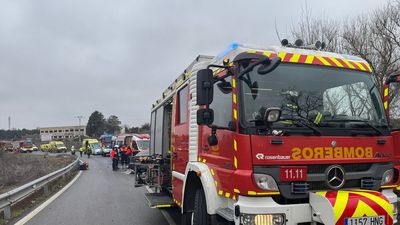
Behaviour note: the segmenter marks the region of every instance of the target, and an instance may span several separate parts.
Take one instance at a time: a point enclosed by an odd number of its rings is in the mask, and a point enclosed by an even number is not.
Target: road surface
[[[133,188],[133,176],[122,173],[122,171],[112,171],[110,159],[99,156],[92,156],[88,161],[90,169],[88,171],[84,171],[78,180],[58,198],[30,220],[26,225],[79,225],[83,224],[88,225],[150,225],[154,224],[161,225],[169,225],[159,210],[149,208],[143,194],[146,190],[143,188]],[[86,156],[82,157],[87,160]]]

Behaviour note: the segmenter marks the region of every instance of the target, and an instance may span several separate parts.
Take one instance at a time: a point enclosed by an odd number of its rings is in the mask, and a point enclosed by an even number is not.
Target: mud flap
[[[310,193],[310,204],[312,208],[312,217],[314,221],[329,225],[346,225],[345,220],[348,218],[370,217],[379,216],[384,216],[385,220],[385,225],[393,225],[393,211],[392,206],[385,196],[379,192],[363,190],[347,190],[345,191],[334,191]]]

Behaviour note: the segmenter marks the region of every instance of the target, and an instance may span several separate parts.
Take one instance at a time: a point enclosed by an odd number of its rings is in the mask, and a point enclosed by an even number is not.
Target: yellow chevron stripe
[[[220,191],[219,189],[218,194],[222,196],[223,195],[223,191],[221,189]]]
[[[173,206],[169,204],[160,204],[162,205],[157,205],[154,207],[159,208],[165,208]]]
[[[375,202],[383,208],[387,213],[389,215],[392,217],[393,217],[393,212],[392,205],[384,199],[378,196],[365,192],[349,192],[352,193],[356,194],[370,199],[371,200]]]
[[[236,188],[235,187],[233,191],[235,192],[233,193],[237,193],[240,194],[240,190]]]
[[[237,151],[237,142],[234,138],[234,150]]]
[[[254,191],[248,191],[248,195],[255,195],[258,194]]]
[[[210,170],[213,177],[215,174],[213,169]]]
[[[248,53],[256,53],[256,50],[248,50]]]
[[[316,194],[321,196],[325,197],[327,193],[327,191],[323,191],[321,192],[316,192]]]
[[[279,195],[280,195],[280,192],[258,192],[257,195],[262,196]]]
[[[338,67],[344,67],[342,63],[339,62],[336,58],[332,57],[330,57],[330,60],[334,62],[334,64]]]
[[[372,69],[370,65],[368,64],[370,63],[364,63],[364,64],[367,68],[369,72],[372,72]]]
[[[218,182],[216,181],[214,181],[216,188],[218,186]]]
[[[321,56],[316,56],[316,58],[320,60],[325,66],[331,66],[331,64]]]
[[[360,62],[354,61],[354,62],[362,71],[366,71],[368,70],[364,69],[364,67]]]
[[[384,95],[385,97],[388,96],[389,92],[389,88],[385,88],[384,91]]]
[[[238,164],[237,159],[235,155],[234,158],[234,166],[236,170],[238,166]]]
[[[352,69],[356,69],[355,68],[352,64],[350,64],[348,60],[344,59],[342,59],[347,66],[348,67]]]
[[[286,53],[284,52],[279,52],[278,54],[278,58],[279,56],[283,62],[284,57],[285,59]]]
[[[301,55],[296,53],[297,54],[293,54],[293,55],[289,61],[290,62],[297,63],[299,60]]]
[[[385,110],[388,109],[388,102],[386,100],[384,103],[384,108]]]
[[[271,55],[271,52],[263,52],[264,55],[268,57],[272,56]]]
[[[230,193],[226,192],[225,195],[226,198],[229,198],[230,197]]]
[[[238,118],[237,111],[235,108],[233,112],[234,116],[234,119],[237,120]]]
[[[360,200],[359,200],[355,211],[352,217],[356,217],[371,216],[375,216],[379,215],[374,211],[376,210],[373,209],[367,204]]]
[[[305,64],[312,64],[314,59],[314,56],[311,55],[307,55],[307,57],[305,61]]]
[[[236,79],[233,78],[232,81],[232,87],[235,88],[236,88]]]
[[[232,96],[233,96],[233,103],[236,104],[237,104],[237,96],[234,92]]]
[[[337,194],[336,200],[334,206],[333,206],[335,218],[335,223],[339,220],[346,208],[348,201],[349,196],[349,192],[345,191],[339,191]]]

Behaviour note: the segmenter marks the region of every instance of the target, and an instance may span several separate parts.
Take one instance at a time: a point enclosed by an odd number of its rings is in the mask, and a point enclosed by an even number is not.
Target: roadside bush
[[[75,159],[69,156],[48,156],[28,154],[10,153],[6,153],[2,152],[0,156],[0,193],[5,192],[9,190],[29,182],[63,167],[64,167],[70,163]]]

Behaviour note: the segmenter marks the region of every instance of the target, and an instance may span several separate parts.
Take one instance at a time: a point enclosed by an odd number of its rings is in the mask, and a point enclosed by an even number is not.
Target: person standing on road
[[[81,159],[84,151],[84,147],[82,145],[79,150],[80,154]]]
[[[120,150],[121,160],[121,165],[123,169],[126,162],[126,152],[127,150],[126,145],[123,145]]]
[[[128,168],[129,168],[131,153],[132,155],[132,150],[130,146],[128,146],[126,152],[126,164]]]
[[[88,156],[88,158],[90,158],[91,152],[92,150],[90,145],[88,141],[86,141],[85,145],[85,149],[86,153]]]
[[[117,147],[114,147],[110,153],[110,157],[112,161],[112,168],[113,170],[117,170],[118,168],[118,151]]]

